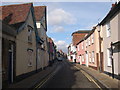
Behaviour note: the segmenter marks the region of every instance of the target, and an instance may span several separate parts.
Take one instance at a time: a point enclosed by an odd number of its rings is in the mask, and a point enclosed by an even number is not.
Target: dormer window
[[[32,34],[33,28],[30,26],[28,26],[28,42],[32,43]]]

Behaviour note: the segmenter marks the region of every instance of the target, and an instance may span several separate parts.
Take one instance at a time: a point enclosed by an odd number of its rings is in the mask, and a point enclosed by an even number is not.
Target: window
[[[33,50],[31,49],[29,49],[27,50],[28,54],[28,66],[32,66],[33,56],[32,58],[33,52]]]
[[[90,36],[88,39],[88,43],[90,46]]]
[[[86,39],[86,48],[88,45],[88,43]]]
[[[107,64],[108,66],[112,66],[111,59],[111,51],[109,47],[107,50]]]
[[[91,62],[91,53],[89,53],[89,62]]]
[[[106,25],[106,31],[107,37],[110,37],[111,32],[110,27],[110,23],[109,21]]]
[[[32,43],[32,34],[33,28],[29,26],[28,27],[28,42]]]
[[[82,55],[82,62],[84,62],[84,55]]]
[[[79,45],[77,45],[78,51],[80,50]]]
[[[81,43],[82,45],[82,49],[84,49],[83,42]]]
[[[36,24],[37,28],[40,28],[41,27],[41,23],[37,22]]]
[[[94,64],[94,51],[92,51],[92,61]]]
[[[92,41],[92,45],[94,42],[94,35],[93,33],[91,37]]]

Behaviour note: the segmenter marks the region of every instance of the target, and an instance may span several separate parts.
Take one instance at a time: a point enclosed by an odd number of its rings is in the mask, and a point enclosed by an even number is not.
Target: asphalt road
[[[98,88],[98,87],[94,82],[89,80],[89,78],[87,78],[85,74],[78,68],[75,67],[74,64],[71,64],[67,61],[61,61],[63,62],[59,62],[58,67],[55,71],[53,75],[51,75],[51,79],[50,77],[48,81],[47,79],[47,82],[41,87],[44,88]]]

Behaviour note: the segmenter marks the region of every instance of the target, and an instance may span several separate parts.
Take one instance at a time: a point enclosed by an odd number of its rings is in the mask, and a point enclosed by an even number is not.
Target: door
[[[10,46],[8,53],[8,62],[9,60],[8,65],[8,79],[9,83],[12,83],[13,81],[13,45],[11,43]]]
[[[88,68],[88,53],[86,51],[86,65]]]
[[[103,52],[101,52],[101,65],[102,73],[104,71],[104,67],[103,58]]]
[[[97,65],[97,70],[99,70],[99,55],[100,54],[96,53]]]

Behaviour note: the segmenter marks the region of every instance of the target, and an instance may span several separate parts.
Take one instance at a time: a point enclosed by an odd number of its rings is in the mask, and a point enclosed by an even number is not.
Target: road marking
[[[92,79],[92,77],[85,72],[86,71],[80,70],[87,78],[88,80],[93,82],[99,89],[100,87],[100,90],[102,90],[102,88],[96,83],[94,79]],[[75,68],[79,69],[81,69],[76,66],[74,66]]]
[[[48,80],[54,76],[56,72],[61,68],[59,67],[57,67],[55,71],[50,74],[37,85],[33,90],[35,90],[42,87]]]
[[[76,66],[74,66],[75,68],[79,69],[81,69]]]

